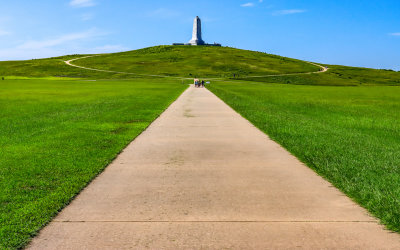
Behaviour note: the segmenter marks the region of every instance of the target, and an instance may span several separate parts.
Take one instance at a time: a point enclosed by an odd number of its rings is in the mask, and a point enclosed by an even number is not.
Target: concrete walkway
[[[388,232],[361,208],[283,149],[207,90],[190,87],[174,104],[141,135],[127,147],[111,165],[97,178],[35,238],[29,247],[34,249],[187,249],[400,249],[400,238],[398,234]]]

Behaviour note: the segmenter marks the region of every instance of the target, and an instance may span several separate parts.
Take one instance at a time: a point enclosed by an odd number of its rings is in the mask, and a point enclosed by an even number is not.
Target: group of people
[[[199,79],[195,78],[194,80],[194,84],[196,88],[204,88],[204,84],[205,84],[204,80],[202,80],[200,81]]]

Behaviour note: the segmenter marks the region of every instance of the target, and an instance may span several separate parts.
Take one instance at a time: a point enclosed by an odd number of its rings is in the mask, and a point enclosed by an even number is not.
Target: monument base
[[[194,40],[190,40],[189,42],[190,44],[195,46],[200,45],[205,45],[205,42],[203,40],[199,40],[198,39]]]
[[[210,44],[205,43],[200,45],[200,44],[183,43],[174,43],[171,45],[178,46],[214,46],[221,47],[222,45],[218,43]]]

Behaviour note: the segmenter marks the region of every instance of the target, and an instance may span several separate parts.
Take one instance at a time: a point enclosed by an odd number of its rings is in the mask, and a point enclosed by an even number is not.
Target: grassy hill
[[[358,86],[363,85],[400,85],[400,72],[393,71],[332,65],[324,65],[329,67],[329,72],[322,74],[311,74],[280,76],[273,75],[313,72],[317,72],[321,68],[303,61],[264,53],[225,47],[179,46],[157,46],[127,52],[93,55],[92,57],[76,60],[73,64],[90,68],[122,72],[126,72],[130,74],[95,71],[67,66],[64,61],[71,59],[83,57],[88,55],[74,55],[42,59],[19,61],[0,61],[0,77],[50,77],[61,78],[110,79],[123,79],[142,78],[148,75],[157,75],[187,78],[197,77],[204,78],[220,78],[260,82],[306,85]],[[267,77],[253,77],[265,75]]]
[[[299,60],[282,57],[259,52],[250,51],[224,47],[155,46],[143,49],[119,53],[107,54],[103,54],[75,61],[74,64],[87,67],[106,70],[127,72],[143,75],[159,75],[183,77],[231,77],[235,74],[236,76],[265,75],[318,71],[319,67],[310,64]],[[0,62],[0,76],[20,76],[43,77],[51,76],[56,77],[105,78],[132,78],[133,74],[119,74],[84,70],[66,65],[64,61],[69,59],[83,57],[83,55],[75,55],[43,59],[22,61]]]
[[[312,74],[294,75],[274,77],[275,76],[251,78],[253,77],[240,78],[241,80],[257,82],[303,85],[314,85],[337,86],[360,86],[383,85],[400,86],[400,72],[396,72],[391,70],[351,67],[336,65],[324,65],[330,68],[328,71],[322,74]]]
[[[87,58],[77,61],[77,65],[99,69],[145,74],[150,74],[185,77],[233,77],[234,73],[237,76],[266,75],[319,71],[319,67],[310,64],[302,61],[263,53],[226,47],[178,46],[158,46],[132,51]]]
[[[111,79],[116,77],[110,74],[106,73],[90,71],[73,67],[66,65],[64,61],[70,59],[85,56],[83,55],[73,55],[69,56],[65,56],[43,59],[36,59],[20,61],[0,61],[0,77],[4,77],[7,79],[12,79],[16,77],[54,77],[63,79],[64,78],[89,78],[93,79],[104,78]]]

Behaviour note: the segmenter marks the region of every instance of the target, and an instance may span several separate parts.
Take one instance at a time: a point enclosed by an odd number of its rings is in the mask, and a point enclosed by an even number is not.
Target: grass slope
[[[151,75],[155,74],[160,75],[186,77],[232,77],[233,74],[241,76],[254,75],[264,75],[318,71],[319,67],[298,60],[257,52],[224,47],[180,46],[157,46],[133,51],[118,53],[101,55],[72,62],[77,65],[99,69]],[[69,56],[36,60],[8,62],[0,62],[0,76],[30,76],[34,77],[43,76],[116,78],[132,78],[134,75],[91,71],[68,66],[62,61],[83,56],[77,55],[75,56]]]
[[[293,59],[257,52],[224,47],[180,46],[157,46],[138,50],[111,54],[102,54],[87,58],[74,61],[74,64],[91,68],[123,72],[129,72],[134,74],[115,73],[94,71],[72,67],[65,64],[65,60],[82,57],[85,55],[75,55],[35,60],[0,62],[0,77],[4,76],[7,79],[18,77],[46,77],[69,78],[106,79],[122,79],[141,78],[145,75],[159,75],[190,78],[195,76],[203,78],[220,77],[230,79],[260,82],[306,85],[356,86],[361,85],[400,85],[400,72],[332,65],[327,65],[331,70],[322,74],[308,74],[285,76],[272,76],[278,74],[284,74],[314,72],[319,71],[318,67],[299,60]],[[244,78],[261,75],[271,75],[267,77]]]
[[[61,209],[121,151],[126,145],[149,125],[186,87],[173,81],[163,80],[162,84],[158,81],[147,80],[125,81],[59,81],[37,80],[6,80],[0,82],[0,216],[0,249],[17,248],[21,247]]]
[[[400,111],[400,88],[387,86],[358,87],[301,86],[277,84],[234,82],[216,82],[209,87],[215,94],[276,141],[325,178],[376,216],[391,229],[400,232]]]
[[[70,78],[101,79],[112,79],[129,78],[133,78],[133,76],[124,74],[116,74],[104,72],[92,71],[84,69],[73,67],[66,65],[64,61],[74,58],[78,58],[84,55],[75,55],[73,56],[67,56],[52,58],[44,59],[40,59],[20,61],[0,61],[0,77],[5,77],[5,79],[11,79],[24,77],[33,78],[47,78],[49,77],[62,79],[65,78]]]
[[[376,85],[387,85],[400,86],[400,72],[397,72],[389,70],[383,70],[363,68],[350,67],[333,65],[329,65],[329,69],[327,72],[320,74],[307,74],[286,76],[254,78],[240,78],[235,80],[240,80],[271,83],[291,84],[300,85],[315,85],[338,86],[353,86]]]
[[[187,77],[230,77],[234,74],[243,76],[252,75],[264,75],[318,71],[320,68],[298,60],[257,52],[224,47],[190,46],[158,46],[132,51],[105,55],[98,57],[85,58],[76,62],[77,65],[100,69],[147,74]]]
[[[223,47],[185,46],[158,46],[137,50],[107,55],[82,59],[77,62],[78,65],[108,70],[130,72],[141,72],[141,74],[152,74],[172,76],[191,77],[229,77],[234,75],[232,74],[245,76],[250,75],[264,75],[318,71],[319,67],[297,60],[263,53],[245,50]]]

